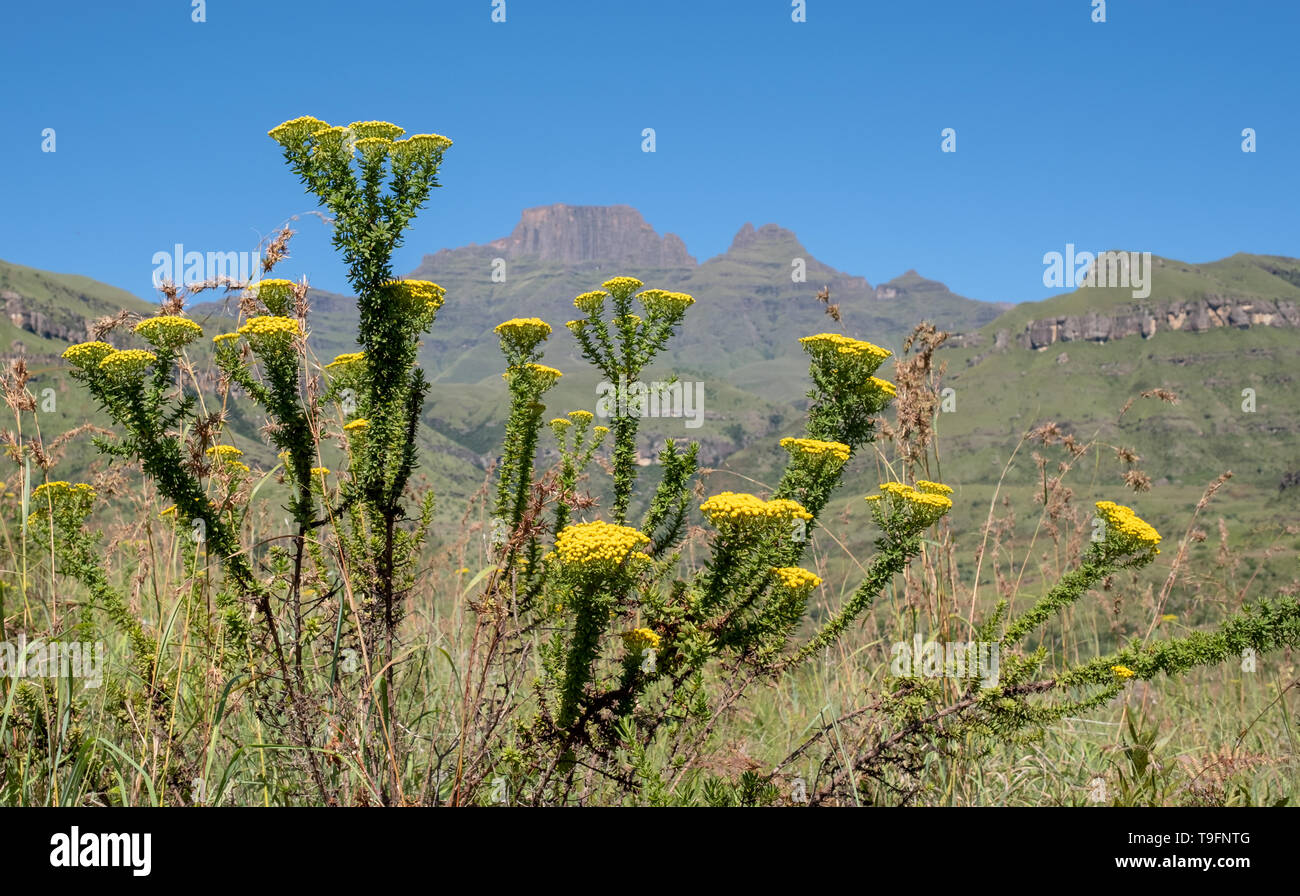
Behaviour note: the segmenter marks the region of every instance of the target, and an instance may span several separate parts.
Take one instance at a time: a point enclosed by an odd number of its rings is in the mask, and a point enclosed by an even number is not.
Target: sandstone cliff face
[[[24,306],[30,304],[19,294],[11,290],[1,290],[0,299],[4,306],[4,312],[14,326],[43,338],[49,338],[72,342],[79,342],[88,339],[90,321],[70,312],[48,315],[42,312],[31,310]]]
[[[628,206],[572,206],[557,204],[524,210],[512,235],[487,244],[488,248],[502,253],[504,257],[535,256],[543,260],[571,264],[597,262],[655,268],[694,267],[697,262],[687,251],[682,239],[671,233],[660,237],[636,210]]]
[[[1147,307],[1138,306],[1109,314],[1093,313],[1033,320],[1013,338],[1019,347],[1040,350],[1059,342],[1085,341],[1100,342],[1135,336],[1149,338],[1161,331],[1201,332],[1224,327],[1300,327],[1300,307],[1286,300],[1239,299],[1228,296],[1210,295],[1202,299],[1163,303]],[[980,347],[985,341],[982,334],[970,333],[953,337],[947,344],[952,347]],[[1000,330],[995,334],[993,350],[1005,349],[1013,337],[1007,330]]]
[[[1283,300],[1248,300],[1216,295],[1211,295],[1199,300],[1169,302],[1147,308],[1139,307],[1109,315],[1092,313],[1080,316],[1066,316],[1032,321],[1016,339],[1023,348],[1041,349],[1058,342],[1081,341],[1103,342],[1133,336],[1149,338],[1159,331],[1200,332],[1223,327],[1300,327],[1300,311],[1294,303]]]

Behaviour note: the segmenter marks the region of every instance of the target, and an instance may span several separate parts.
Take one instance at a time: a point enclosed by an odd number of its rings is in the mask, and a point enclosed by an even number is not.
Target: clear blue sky
[[[491,23],[491,0],[344,3],[208,0],[205,23],[192,23],[190,0],[4,4],[0,8],[4,109],[0,126],[0,258],[34,267],[88,275],[149,297],[153,254],[179,243],[200,251],[248,251],[289,216],[314,209],[265,131],[304,113],[338,123],[377,118],[452,138],[439,190],[410,233],[395,268],[410,272],[424,253],[506,235],[524,207],[549,203],[633,205],[661,232],[676,232],[700,260],[724,251],[744,221],[790,227],[817,259],[878,284],[912,267],[970,297],[1007,301],[1044,298],[1042,255],[1074,242],[1080,249],[1124,248],[1203,262],[1241,251],[1300,256],[1299,194],[1300,3],[1277,0],[1110,0],[1104,25],[1091,22],[1091,0],[807,0],[807,23],[792,23],[790,0],[654,0],[508,0],[505,24]],[[316,287],[345,291],[344,273],[320,221],[304,218],[283,276],[308,275]],[[1258,153],[1240,151],[1244,127],[1257,129]],[[941,129],[957,131],[957,153],[940,152]],[[657,153],[640,151],[644,127],[657,130]],[[44,128],[56,129],[57,152],[41,152]]]

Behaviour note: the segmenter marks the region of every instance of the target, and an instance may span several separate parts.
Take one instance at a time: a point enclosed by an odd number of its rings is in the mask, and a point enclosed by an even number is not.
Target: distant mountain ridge
[[[481,247],[472,245],[464,248],[481,248],[493,251],[508,259],[526,256],[542,261],[570,265],[590,263],[621,264],[644,268],[694,267],[698,261],[688,253],[681,238],[671,232],[661,236],[648,224],[637,210],[625,205],[603,206],[573,206],[557,203],[523,210],[519,221],[510,235],[490,242]],[[443,254],[457,250],[445,249],[426,258],[424,264],[435,264]]]

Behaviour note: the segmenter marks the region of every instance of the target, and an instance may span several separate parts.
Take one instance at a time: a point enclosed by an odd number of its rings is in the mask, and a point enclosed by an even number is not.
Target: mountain
[[[978,533],[997,487],[1027,511],[1044,475],[1032,458],[1043,447],[1020,442],[1026,432],[1050,420],[1075,437],[1135,451],[1153,486],[1149,492],[1127,493],[1120,464],[1104,462],[1081,479],[1075,501],[1126,498],[1172,538],[1179,534],[1207,483],[1226,469],[1235,473],[1202,525],[1221,515],[1233,533],[1244,533],[1266,580],[1285,581],[1263,549],[1292,519],[1300,468],[1300,316],[1300,259],[1242,254],[1204,265],[1153,257],[1149,294],[1137,299],[1133,289],[1092,287],[1010,307],[966,298],[912,271],[877,286],[818,261],[791,231],[773,224],[741,226],[725,252],[697,263],[671,234],[660,235],[628,207],[549,206],[525,211],[511,235],[485,245],[446,249],[426,256],[411,276],[438,281],[449,295],[420,358],[433,383],[421,430],[421,472],[436,483],[444,522],[462,511],[462,501],[479,487],[499,447],[507,401],[493,327],[510,316],[541,316],[555,327],[545,359],[567,373],[547,400],[555,413],[594,406],[598,378],[583,363],[563,323],[574,316],[572,297],[619,273],[696,296],[684,330],[647,379],[679,378],[704,384],[705,406],[698,428],[679,418],[645,420],[637,449],[648,459],[667,437],[700,441],[702,462],[731,487],[744,480],[756,489],[774,481],[782,455],[776,440],[799,431],[808,368],[796,337],[836,329],[896,349],[915,323],[926,318],[956,334],[936,357],[955,404],[935,419],[943,452],[941,477],[959,489],[953,529]],[[57,354],[95,319],[123,308],[149,314],[151,305],[93,280],[0,264],[0,291],[7,313],[0,323],[16,352],[35,359],[33,389],[55,388],[58,420],[42,420],[43,432],[57,432],[88,420],[104,422],[62,373]],[[323,360],[355,348],[356,304],[351,297],[312,291],[312,350]],[[276,462],[260,436],[257,411],[233,403],[233,440],[267,469]],[[206,303],[188,309],[212,333],[232,326],[233,303]],[[1177,393],[1178,404],[1142,398],[1120,417],[1127,400],[1152,388]],[[855,480],[889,474],[865,454],[856,460]],[[856,522],[856,491],[839,497],[833,510]],[[815,294],[827,286],[843,320],[835,324]],[[66,465],[82,469],[94,453],[86,446],[72,448]],[[850,550],[870,533],[854,521],[842,537]]]
[[[991,321],[1003,307],[962,297],[913,274],[896,285],[893,293],[879,294],[864,278],[841,272],[817,260],[792,232],[771,223],[758,228],[746,222],[725,253],[697,264],[674,234],[661,236],[632,208],[553,205],[525,210],[511,235],[483,246],[473,245],[428,254],[409,276],[437,281],[449,294],[425,354],[424,364],[443,382],[475,382],[496,374],[499,360],[480,346],[494,342],[490,329],[502,320],[521,315],[542,317],[556,328],[549,351],[562,369],[577,362],[576,346],[562,324],[573,317],[572,299],[618,273],[634,276],[653,286],[687,292],[697,298],[689,326],[662,361],[678,373],[722,377],[745,387],[775,389],[771,396],[783,401],[797,397],[804,389],[792,379],[804,363],[795,336],[835,327],[815,295],[826,285],[849,333],[895,347],[921,316],[950,328],[970,329]]]
[[[524,210],[511,236],[492,241],[484,247],[508,259],[531,257],[541,261],[572,265],[588,263],[627,265],[639,268],[666,268],[693,267],[697,263],[678,236],[670,233],[661,238],[636,210],[628,206],[571,206],[561,203]],[[425,260],[436,267],[441,252]]]
[[[0,339],[9,346],[9,353],[39,356],[61,353],[68,344],[88,339],[91,326],[99,318],[115,315],[122,310],[148,313],[149,304],[125,291],[80,275],[57,274],[26,267],[0,260],[0,304],[3,308],[3,316],[0,320]]]

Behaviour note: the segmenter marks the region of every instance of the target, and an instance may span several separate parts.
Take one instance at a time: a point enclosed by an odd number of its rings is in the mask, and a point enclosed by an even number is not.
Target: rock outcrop
[[[1281,300],[1239,299],[1226,296],[1211,295],[1199,300],[1177,301],[1146,307],[1138,306],[1112,314],[1090,314],[1032,320],[1016,338],[1021,347],[1041,349],[1058,342],[1082,341],[1103,342],[1134,336],[1149,338],[1160,331],[1199,332],[1225,327],[1300,327],[1300,309],[1293,302]]]
[[[49,314],[29,308],[32,303],[13,290],[0,290],[0,302],[3,302],[4,312],[13,325],[25,331],[43,338],[55,339],[71,342],[79,342],[88,338],[90,323],[86,318],[71,312]]]
[[[687,251],[682,239],[670,233],[661,237],[636,210],[628,206],[574,206],[554,204],[524,210],[518,223],[511,235],[487,244],[488,248],[501,252],[504,257],[533,256],[543,260],[571,264],[594,262],[631,265],[643,268],[694,267],[697,262]]]

